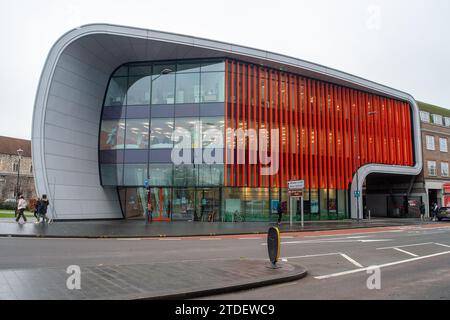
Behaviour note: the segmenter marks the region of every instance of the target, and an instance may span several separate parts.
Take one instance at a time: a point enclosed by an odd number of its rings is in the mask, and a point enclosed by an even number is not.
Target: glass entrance
[[[171,221],[171,213],[172,209],[171,202],[171,188],[151,188],[150,195],[151,193],[151,200],[153,207],[152,220],[157,221]]]
[[[195,212],[195,189],[191,188],[173,188],[173,201],[172,220],[183,220],[187,221],[190,220],[194,220],[194,218],[197,214]]]
[[[197,211],[198,215],[196,221],[211,222],[220,221],[220,188],[209,188],[207,189],[197,189],[196,194],[196,203]]]

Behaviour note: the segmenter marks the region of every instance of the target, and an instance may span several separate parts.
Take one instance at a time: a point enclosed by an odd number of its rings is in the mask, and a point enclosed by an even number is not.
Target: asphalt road
[[[351,230],[343,232],[295,233],[282,235],[281,257],[291,263],[298,263],[307,267],[309,276],[296,282],[229,294],[207,297],[209,299],[417,299],[450,299],[450,222],[432,225]],[[24,269],[48,267],[65,267],[75,264],[80,266],[119,265],[189,260],[202,260],[248,258],[263,259],[267,257],[267,249],[264,236],[237,236],[147,239],[53,239],[31,238],[0,238],[0,270],[11,269]],[[373,265],[380,266],[381,289],[368,290],[366,282],[372,274],[368,274],[366,268]]]

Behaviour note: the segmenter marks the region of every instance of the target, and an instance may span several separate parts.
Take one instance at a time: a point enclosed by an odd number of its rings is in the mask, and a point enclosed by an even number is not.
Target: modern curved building
[[[337,219],[357,217],[357,205],[363,207],[363,197],[355,197],[355,191],[362,190],[367,176],[374,174],[412,176],[419,174],[422,166],[418,107],[411,95],[337,70],[278,54],[236,45],[177,34],[104,24],[92,24],[69,31],[56,42],[50,51],[41,76],[35,102],[32,136],[33,164],[38,195],[47,194],[52,202],[51,213],[56,220],[101,219],[116,219],[142,217],[148,199],[144,183],[149,182],[154,220],[232,221],[238,218],[247,221],[271,221],[276,215],[276,208],[279,204],[286,211],[288,195],[287,181],[305,180],[304,207],[307,219]]]

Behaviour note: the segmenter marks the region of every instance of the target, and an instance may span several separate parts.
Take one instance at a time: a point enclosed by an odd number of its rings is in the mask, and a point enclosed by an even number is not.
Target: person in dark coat
[[[38,202],[38,206],[37,209],[39,217],[42,219],[41,222],[49,222],[49,218],[46,216],[49,204],[49,201],[46,195],[43,195],[41,200]]]
[[[281,223],[283,210],[282,209],[281,203],[278,203],[277,209],[278,217],[278,224],[280,224]]]

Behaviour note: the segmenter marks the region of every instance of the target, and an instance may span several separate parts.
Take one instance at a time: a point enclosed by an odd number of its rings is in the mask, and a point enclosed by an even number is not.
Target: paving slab
[[[267,267],[269,263],[267,260],[239,259],[216,259],[212,260],[198,260],[161,263],[97,266],[81,266],[80,281],[81,288],[77,290],[68,290],[66,283],[69,276],[64,268],[44,268],[0,270],[0,278],[7,279],[7,284],[0,282],[1,291],[0,295],[2,299],[33,300],[93,300],[100,299],[104,300],[141,299],[185,299],[249,289],[279,283],[297,280],[303,278],[307,273],[306,269],[300,265],[289,263],[278,263],[282,268],[272,269]]]

